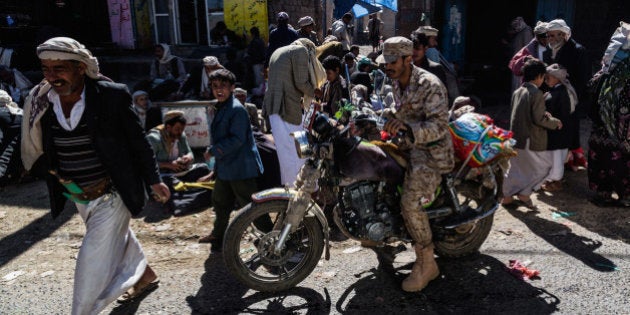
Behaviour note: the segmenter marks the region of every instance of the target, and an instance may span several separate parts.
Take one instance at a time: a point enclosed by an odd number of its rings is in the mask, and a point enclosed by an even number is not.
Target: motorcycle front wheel
[[[241,283],[254,290],[265,292],[278,292],[294,287],[308,276],[315,269],[324,249],[324,240],[321,226],[315,217],[305,217],[300,224],[295,232],[289,234],[282,250],[277,254],[273,249],[280,235],[280,230],[272,230],[269,226],[265,228],[260,224],[270,218],[273,225],[288,208],[288,201],[282,200],[274,200],[261,203],[249,204],[238,213],[228,226],[224,239],[223,250],[224,260],[228,269]]]

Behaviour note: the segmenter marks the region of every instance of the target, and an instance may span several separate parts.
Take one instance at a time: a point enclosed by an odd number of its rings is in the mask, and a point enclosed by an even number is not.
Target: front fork
[[[287,210],[284,218],[275,224],[279,225],[273,228],[276,229],[283,228],[275,245],[274,252],[276,255],[280,255],[289,234],[295,232],[297,228],[307,212],[313,207],[314,203],[311,196],[317,189],[317,181],[321,174],[321,163],[313,159],[308,159],[305,164],[301,167],[297,177],[296,184],[297,192],[289,201]]]

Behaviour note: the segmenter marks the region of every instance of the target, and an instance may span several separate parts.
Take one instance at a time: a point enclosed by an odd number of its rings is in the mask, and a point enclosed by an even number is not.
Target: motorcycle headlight
[[[308,133],[305,131],[298,131],[290,134],[294,139],[295,144],[297,153],[299,158],[303,159],[312,156],[314,153],[313,148],[309,141],[308,137]]]

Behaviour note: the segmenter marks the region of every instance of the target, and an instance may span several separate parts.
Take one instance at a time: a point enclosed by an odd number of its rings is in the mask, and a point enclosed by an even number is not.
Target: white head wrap
[[[164,43],[163,43],[158,44],[161,46],[164,52],[162,58],[158,61],[162,64],[165,64],[170,62],[170,61],[175,57],[171,54],[169,45]]]
[[[13,101],[11,97],[6,91],[2,90],[0,90],[0,106],[5,106]]]
[[[558,64],[552,64],[546,68],[547,74],[551,75],[558,79],[566,88],[570,99],[571,111],[573,113],[578,102],[577,94],[575,90],[568,79],[569,74],[566,69],[562,67]]]
[[[12,115],[22,115],[22,109],[18,107],[16,103],[13,102],[12,98],[6,91],[2,90],[0,90],[0,107],[6,107]]]
[[[37,54],[40,60],[75,60],[83,63],[87,65],[86,75],[94,80],[100,77],[99,70],[98,61],[86,47],[72,38],[64,37],[56,37],[48,40],[37,47]]]
[[[202,59],[204,67],[205,66],[215,66],[219,65],[219,61],[217,57],[213,56],[207,56]]]
[[[305,47],[307,49],[309,57],[309,73],[310,81],[314,88],[318,88],[325,82],[326,78],[326,73],[321,63],[317,58],[317,52],[315,44],[310,40],[306,38],[301,38],[294,41],[291,45],[297,45]],[[307,108],[309,107],[313,97],[311,96],[304,96],[303,106]]]
[[[549,22],[548,21],[547,27],[547,31],[560,31],[567,35],[565,37],[567,41],[571,36],[571,29],[566,23],[563,19],[556,19]]]
[[[547,27],[548,23],[540,21],[539,20],[533,30],[535,34],[543,34],[547,32]]]

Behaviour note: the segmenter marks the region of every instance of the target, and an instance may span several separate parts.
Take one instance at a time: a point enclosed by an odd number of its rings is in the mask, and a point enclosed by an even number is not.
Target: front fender
[[[252,195],[252,203],[262,203],[267,201],[276,200],[288,200],[294,196],[298,192],[292,188],[284,188],[278,187],[280,188],[273,188],[261,191],[256,193]]]
[[[258,204],[274,200],[284,200],[288,201],[297,194],[297,190],[290,188],[272,188],[258,192],[252,195],[252,203]],[[330,260],[329,243],[330,228],[325,215],[322,209],[315,201],[311,199],[309,204],[307,216],[314,216],[317,218],[321,225],[326,244],[325,259]]]

